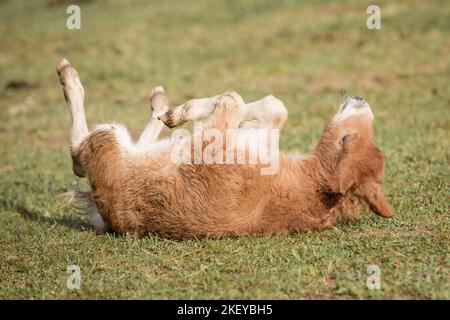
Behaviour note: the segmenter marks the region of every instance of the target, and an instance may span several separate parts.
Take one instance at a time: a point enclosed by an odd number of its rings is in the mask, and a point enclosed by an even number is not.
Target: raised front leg
[[[207,120],[203,123],[201,131],[195,132],[194,141],[192,145],[194,153],[194,163],[199,164],[220,164],[229,159],[233,159],[236,142],[238,127],[242,120],[242,115],[245,104],[240,95],[235,92],[227,92],[216,99],[212,105],[213,111],[209,116]],[[203,143],[195,143],[200,140]]]
[[[177,106],[163,114],[158,117],[164,124],[170,128],[178,127],[189,121],[205,120],[212,114],[214,110],[214,106],[215,102],[219,99],[220,95],[214,97],[197,99],[190,100],[185,103],[181,105]]]
[[[204,130],[211,129],[217,129],[225,133],[226,130],[230,130],[237,129],[242,121],[244,112],[245,104],[241,96],[235,92],[231,91],[224,94],[220,96],[214,101],[213,106],[213,111],[209,118],[205,121]]]
[[[247,128],[281,129],[287,118],[288,114],[287,110],[282,101],[270,95],[260,100],[243,105],[241,112],[242,116],[238,127]],[[215,108],[215,103],[224,95],[219,95],[214,97],[191,100],[182,105],[175,107],[159,117],[159,119],[171,128],[180,126],[189,121],[206,120],[214,114]]]

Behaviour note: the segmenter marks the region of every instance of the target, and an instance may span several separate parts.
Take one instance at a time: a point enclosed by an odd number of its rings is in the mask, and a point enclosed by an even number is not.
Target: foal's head
[[[394,210],[384,197],[382,183],[384,172],[384,153],[374,144],[373,125],[373,114],[370,107],[366,101],[360,97],[350,97],[340,106],[339,110],[325,128],[323,134],[315,152],[327,173],[327,188],[331,193],[343,195],[350,191],[369,206],[372,211],[383,217],[390,217],[395,214]]]

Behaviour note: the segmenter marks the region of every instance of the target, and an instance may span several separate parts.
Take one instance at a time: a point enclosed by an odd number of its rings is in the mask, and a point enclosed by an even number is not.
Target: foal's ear
[[[374,183],[365,186],[363,192],[364,192],[363,197],[370,209],[375,213],[381,216],[386,218],[394,216],[395,212],[392,206],[388,202],[385,197],[382,186],[378,183]]]
[[[357,165],[358,165],[357,161],[358,159],[351,153],[350,146],[354,141],[357,135],[352,133],[347,133],[342,136],[339,141],[341,150],[341,155],[335,171],[331,177],[329,183],[330,188],[333,193],[337,193],[344,194],[354,185],[357,179],[357,171],[358,173]]]

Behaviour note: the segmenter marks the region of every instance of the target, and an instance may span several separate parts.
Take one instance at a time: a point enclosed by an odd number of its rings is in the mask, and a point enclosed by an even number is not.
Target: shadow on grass
[[[23,206],[19,205],[14,207],[14,211],[18,212],[25,220],[34,221],[41,223],[45,223],[51,225],[60,224],[73,229],[82,230],[91,229],[92,227],[86,222],[79,218],[75,218],[67,216],[63,217],[46,217],[39,214],[31,211]]]
[[[12,209],[20,214],[25,220],[48,224],[49,225],[59,224],[76,230],[85,231],[91,231],[96,232],[100,234],[108,234],[117,238],[122,236],[116,232],[110,230],[104,231],[98,231],[82,218],[74,218],[69,216],[59,217],[46,217],[33,212],[21,205],[17,205]]]

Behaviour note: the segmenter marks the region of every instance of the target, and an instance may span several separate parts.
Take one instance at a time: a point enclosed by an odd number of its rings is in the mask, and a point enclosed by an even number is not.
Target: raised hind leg
[[[71,136],[71,148],[77,148],[83,139],[88,135],[88,131],[84,109],[84,89],[81,83],[77,72],[66,59],[62,59],[57,66],[57,73],[58,73],[65,100],[69,108],[72,121]]]
[[[71,142],[71,152],[73,163],[73,171],[77,176],[82,177],[86,176],[86,170],[79,159],[81,151],[81,143],[89,134],[86,121],[84,107],[84,90],[77,72],[66,59],[62,59],[57,66],[57,70],[64,96],[70,112],[72,123],[70,144]],[[90,192],[74,192],[73,197],[70,202],[73,207],[77,208],[86,209],[88,220],[93,227],[99,230],[109,229],[98,212],[97,207],[91,196]]]
[[[82,141],[87,137],[89,133],[86,121],[84,106],[84,89],[82,85],[77,72],[66,59],[62,59],[57,66],[57,71],[65,100],[69,108],[72,122],[70,143],[71,145],[71,151],[73,162],[73,172],[78,176],[83,177],[87,174],[84,169],[76,157],[77,151]]]

